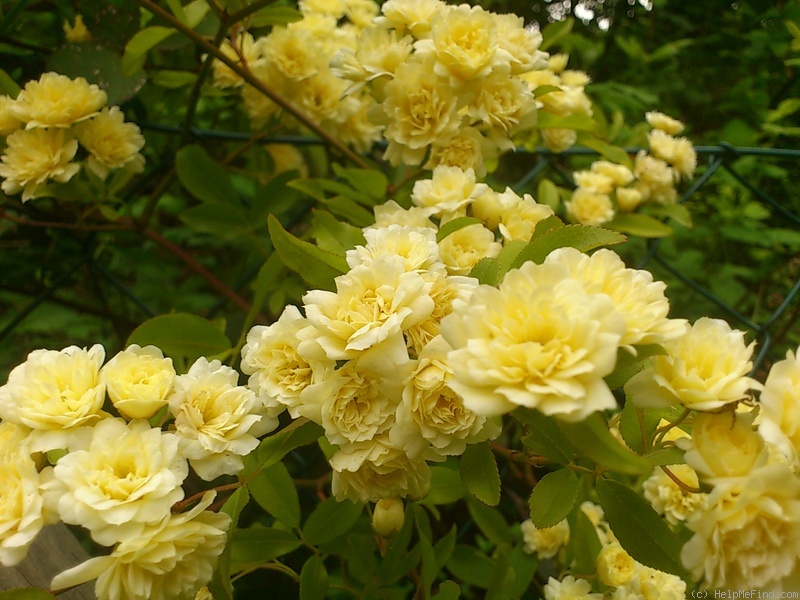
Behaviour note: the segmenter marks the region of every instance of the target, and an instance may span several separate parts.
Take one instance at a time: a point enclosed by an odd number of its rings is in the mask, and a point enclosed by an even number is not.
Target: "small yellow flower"
[[[74,123],[88,119],[97,113],[107,103],[107,94],[96,85],[88,83],[85,78],[79,77],[73,80],[66,76],[52,72],[47,72],[37,81],[30,81],[20,93],[11,109],[14,115],[26,124],[27,129],[42,127],[68,127]]]
[[[117,106],[105,108],[93,118],[75,126],[75,133],[82,146],[90,152],[86,165],[94,173],[103,180],[107,177],[111,169],[118,168],[128,165],[133,166],[139,170],[143,167],[144,159],[139,152],[144,145],[144,140],[137,125],[130,123],[125,123],[123,114]]]
[[[12,112],[11,109],[15,102],[14,98],[4,95],[0,95],[0,136],[5,137],[12,133],[21,127],[22,123]]]
[[[49,179],[62,183],[72,178],[80,169],[79,165],[71,162],[75,155],[78,147],[78,142],[62,129],[35,129],[33,130],[17,130],[7,137],[7,146],[0,165],[0,177],[5,179],[2,184],[2,190],[9,195],[22,192],[22,202],[26,201],[44,194],[41,189]]]
[[[565,203],[567,213],[571,220],[578,223],[597,226],[611,220],[615,215],[613,204],[609,195],[595,192],[588,188],[577,188],[573,194],[571,200]]]
[[[68,21],[64,21],[63,28],[67,42],[72,43],[77,43],[88,42],[92,40],[92,36],[84,22],[81,14],[76,15],[74,25],[71,25]]]

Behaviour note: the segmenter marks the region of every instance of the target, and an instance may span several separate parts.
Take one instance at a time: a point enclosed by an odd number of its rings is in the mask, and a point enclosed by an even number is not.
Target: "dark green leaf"
[[[457,537],[457,529],[455,525],[453,525],[447,535],[440,539],[434,546],[434,551],[436,558],[436,563],[440,569],[447,563],[454,550]]]
[[[21,90],[20,86],[11,78],[5,70],[0,69],[0,94],[6,95],[15,99]]]
[[[308,544],[317,545],[329,542],[345,534],[353,527],[363,511],[363,504],[346,501],[339,502],[333,498],[328,498],[315,508],[303,526],[303,536]]]
[[[356,190],[364,194],[373,200],[377,201],[382,200],[385,196],[388,185],[388,180],[385,175],[376,169],[341,168],[338,164],[334,164],[333,169],[336,175],[344,179]]]
[[[329,583],[329,577],[322,558],[318,554],[313,554],[306,562],[301,570],[300,579],[299,594],[300,600],[318,600],[326,597]]]
[[[487,441],[481,443],[468,445],[461,458],[461,479],[467,489],[476,497],[487,505],[493,506],[498,504],[501,490],[499,473],[494,455]]]
[[[180,217],[183,222],[196,231],[213,235],[221,239],[229,240],[239,238],[253,230],[253,224],[244,209],[234,205],[226,205],[206,203],[188,209],[182,212]]]
[[[446,565],[447,570],[463,582],[486,589],[490,586],[494,569],[494,561],[480,550],[471,545],[457,544],[451,556]]]
[[[424,498],[419,501],[419,504],[430,506],[445,504],[450,504],[464,497],[466,491],[463,484],[458,470],[445,467],[433,466],[431,469],[431,484],[429,492]]]
[[[378,575],[380,581],[385,584],[392,584],[416,567],[420,559],[420,552],[418,546],[409,552],[408,547],[414,528],[414,519],[410,517],[410,510],[401,529],[393,539],[379,566]]]
[[[495,544],[510,543],[513,541],[513,537],[506,521],[501,512],[487,505],[477,501],[473,498],[469,497],[467,501],[468,510],[473,520],[487,539]]]
[[[275,248],[285,265],[296,272],[313,287],[329,290],[335,289],[334,278],[348,271],[349,268],[344,258],[321,249],[314,245],[299,239],[286,231],[274,216],[270,216],[268,223],[270,237]]]
[[[269,214],[280,215],[287,212],[298,203],[298,190],[287,185],[296,178],[299,173],[295,170],[280,173],[273,177],[264,185],[258,188],[253,196],[250,212],[252,220],[257,227],[266,225]]]
[[[290,532],[278,529],[257,526],[247,529],[239,529],[234,531],[231,540],[231,570],[235,573],[256,566],[267,563],[296,549],[301,545],[300,540]]]
[[[596,485],[599,501],[605,513],[605,517],[618,540],[631,557],[646,566],[682,577],[686,578],[687,574],[681,563],[680,555],[682,546],[669,527],[644,498],[628,487],[615,481],[598,479]]]
[[[302,418],[295,420],[279,432],[273,434],[263,439],[255,450],[244,458],[245,466],[241,474],[242,479],[246,479],[255,475],[259,469],[267,467],[283,459],[286,454],[295,449],[315,442],[325,432],[321,426],[313,422]]]
[[[574,450],[561,431],[556,420],[533,409],[523,408],[518,408],[510,414],[524,426],[526,432],[521,441],[526,451],[542,457],[558,464],[568,464],[573,460]]]
[[[291,527],[300,527],[300,505],[297,490],[288,471],[282,462],[277,462],[263,469],[258,475],[249,481],[247,485],[250,492],[259,505],[281,522]]]
[[[304,16],[296,8],[287,6],[268,6],[256,12],[249,21],[250,28],[258,28],[279,25],[284,25],[301,20]]]
[[[311,235],[316,239],[318,247],[341,256],[345,256],[347,250],[351,249],[358,245],[365,245],[366,241],[360,228],[338,220],[329,211],[315,210],[312,217]]]
[[[596,413],[581,421],[573,423],[559,422],[562,433],[579,452],[600,465],[622,473],[637,474],[649,473],[652,468],[646,461],[623,446],[617,439],[613,437],[604,418]]]
[[[535,485],[529,498],[530,518],[537,527],[542,529],[554,526],[564,519],[570,512],[576,501],[580,484],[578,478],[575,473],[567,469],[559,469],[543,476]]]
[[[212,159],[200,145],[189,145],[179,150],[175,159],[175,164],[178,177],[181,183],[188,192],[201,201],[229,207],[237,205],[238,201],[238,195],[228,173],[222,165]]]
[[[529,554],[525,551],[523,546],[515,546],[512,550],[509,559],[509,563],[510,569],[514,576],[513,583],[509,587],[509,598],[520,598],[531,584],[536,573],[539,561],[535,554]]]
[[[571,550],[577,572],[586,573],[590,573],[595,571],[597,558],[602,546],[597,535],[595,528],[586,513],[579,509],[575,513],[575,518],[570,530],[570,538],[568,548]]]
[[[147,345],[154,345],[162,350],[164,354],[173,358],[183,357],[188,361],[193,361],[201,356],[211,357],[228,351],[231,347],[230,341],[212,322],[192,314],[184,313],[161,315],[146,321],[134,330],[127,341],[127,345],[137,344],[143,347]]]
[[[541,51],[545,51],[571,32],[574,24],[574,20],[569,18],[559,21],[555,21],[546,25],[542,31],[543,42],[540,46]]]

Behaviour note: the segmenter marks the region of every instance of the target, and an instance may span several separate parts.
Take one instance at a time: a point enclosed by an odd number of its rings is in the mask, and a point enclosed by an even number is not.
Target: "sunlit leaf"
[[[608,425],[602,416],[596,413],[576,423],[559,422],[559,426],[563,434],[577,451],[600,465],[622,473],[639,474],[649,473],[652,468],[646,461],[625,447],[610,433]]]
[[[482,221],[474,217],[458,217],[449,221],[440,228],[437,234],[437,242],[441,242],[445,238],[456,231],[474,224],[483,224]]]
[[[673,234],[673,230],[670,226],[651,216],[641,213],[617,213],[611,221],[604,223],[603,226],[613,230],[644,238],[657,238],[669,236]]]
[[[530,517],[534,524],[540,529],[552,527],[567,517],[577,498],[580,483],[575,473],[567,469],[559,469],[543,476],[535,485],[529,498]]]
[[[277,462],[267,467],[262,469],[257,476],[250,480],[247,484],[248,489],[258,504],[279,521],[291,527],[300,527],[300,507],[298,493],[291,476],[282,462]]]
[[[553,250],[564,247],[572,247],[584,252],[600,247],[618,244],[625,241],[625,236],[617,232],[602,228],[575,224],[574,224],[548,230],[540,235],[533,237],[529,243],[518,253],[513,262],[513,267],[517,268],[527,261],[532,261],[537,264],[543,263],[545,259]]]
[[[466,488],[476,497],[487,505],[494,506],[499,502],[501,489],[499,473],[496,461],[488,442],[484,442],[476,444],[470,444],[462,455],[460,464],[461,478]]]
[[[126,76],[130,76],[141,70],[144,65],[147,52],[158,44],[177,32],[174,29],[162,26],[152,26],[141,30],[134,35],[127,44],[122,58],[121,69],[122,74]]]
[[[127,340],[127,345],[136,344],[142,346],[153,345],[159,348],[168,356],[175,358],[183,357],[189,361],[193,361],[201,356],[209,357],[223,353],[231,348],[230,342],[214,323],[192,314],[184,313],[162,315],[149,319],[136,328]]]

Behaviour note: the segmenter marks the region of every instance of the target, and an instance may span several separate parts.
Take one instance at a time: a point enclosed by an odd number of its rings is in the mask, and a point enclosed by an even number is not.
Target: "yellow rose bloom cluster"
[[[345,96],[348,84],[333,74],[330,65],[333,55],[342,48],[353,48],[360,33],[378,13],[378,7],[370,0],[344,0],[340,2],[302,2],[298,5],[304,18],[284,26],[276,26],[267,35],[256,38],[248,32],[239,30],[221,45],[220,50],[267,86],[292,102],[310,118],[343,142],[362,152],[368,151],[379,138],[379,128],[368,121],[367,113],[374,104],[374,99],[360,91]],[[212,65],[214,85],[222,89],[240,89],[244,108],[255,128],[278,124],[292,131],[302,130],[300,124],[273,101],[251,86],[245,85],[243,79],[228,66],[216,59]]]
[[[0,165],[3,192],[10,195],[22,192],[22,202],[50,193],[47,182],[66,183],[80,171],[81,164],[75,161],[79,146],[89,153],[84,166],[100,179],[105,179],[113,169],[126,168],[138,173],[143,169],[144,159],[140,152],[145,142],[136,124],[126,123],[118,107],[105,107],[108,95],[97,86],[80,77],[74,79],[49,71],[36,80],[28,82],[15,100],[5,95],[0,98],[0,135],[6,138]]]
[[[580,116],[591,117],[593,113],[591,101],[584,90],[590,82],[589,76],[582,71],[567,69],[568,55],[556,54],[549,57],[545,68],[526,73],[523,78],[532,93],[538,91],[536,99],[542,111],[558,117]],[[574,129],[562,127],[543,127],[537,131],[544,146],[554,152],[562,152],[574,145],[577,140],[577,133]]]
[[[99,598],[170,598],[191,596],[210,580],[216,561],[226,542],[229,516],[206,510],[213,499],[213,494],[187,512],[180,512],[176,504],[185,499],[183,486],[191,468],[205,481],[242,470],[242,457],[254,449],[259,437],[275,429],[283,404],[267,404],[251,390],[238,384],[238,372],[201,356],[185,374],[177,374],[170,359],[154,346],[131,345],[104,364],[105,350],[98,344],[87,350],[72,346],[60,351],[38,349],[11,371],[7,382],[0,389],[0,478],[4,491],[0,505],[0,563],[11,566],[23,560],[33,539],[44,524],[60,521],[85,528],[96,543],[112,548],[109,555],[94,558],[55,577],[53,589],[75,585],[97,578],[96,591]]]
[[[368,89],[377,104],[369,113],[374,123],[382,127],[387,146],[384,157],[393,164],[424,165],[428,170],[443,165],[472,169],[481,176],[487,172],[487,163],[494,159],[499,150],[513,149],[512,135],[533,126],[536,121],[536,103],[531,90],[521,77],[527,72],[545,67],[546,54],[540,51],[541,35],[525,28],[522,19],[513,15],[502,15],[464,4],[453,6],[439,0],[393,0],[384,4],[373,28],[364,30],[353,47],[343,47],[333,58],[334,73],[351,84],[349,90]]]
[[[682,179],[691,177],[694,173],[697,161],[696,153],[688,138],[676,138],[673,134],[683,130],[683,123],[662,113],[648,112],[645,118],[653,128],[648,135],[649,150],[640,150],[634,158],[633,169],[604,160],[592,163],[589,169],[575,172],[573,176],[577,187],[565,205],[568,217],[574,222],[591,225],[600,225],[613,219],[618,212],[626,213],[634,211],[645,203],[674,204],[678,197],[676,186]]]

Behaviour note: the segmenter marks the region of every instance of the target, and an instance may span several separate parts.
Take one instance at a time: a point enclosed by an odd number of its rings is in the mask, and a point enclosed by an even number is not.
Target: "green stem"
[[[223,53],[217,47],[150,0],[138,0],[141,6],[166,21],[175,29],[191,39],[200,48],[229,67],[247,83],[279,105],[298,120],[303,125],[326,142],[346,158],[361,168],[370,169],[369,165],[359,156],[344,144],[322,128],[292,102],[265,84],[237,62]]]

